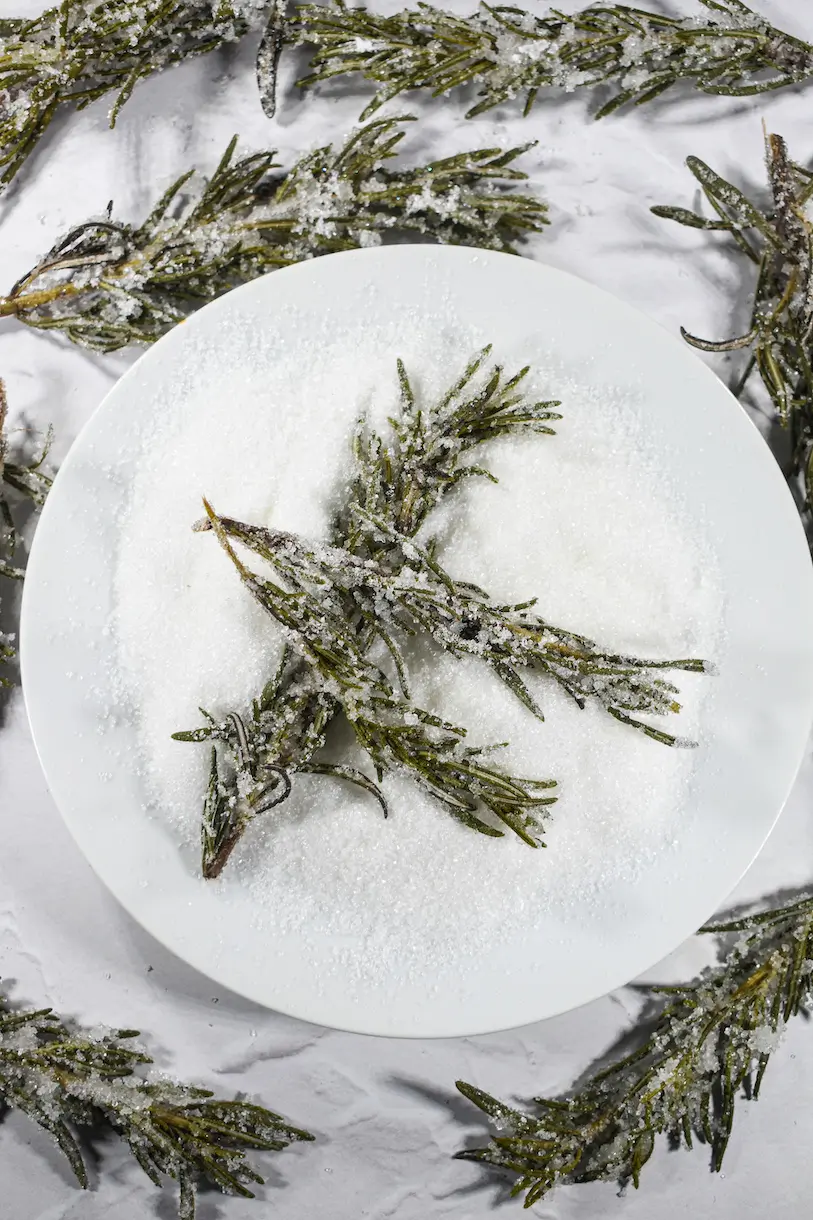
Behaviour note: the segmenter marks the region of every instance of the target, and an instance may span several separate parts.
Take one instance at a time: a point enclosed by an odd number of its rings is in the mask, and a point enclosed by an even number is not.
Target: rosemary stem
[[[204,861],[202,870],[205,880],[215,880],[220,876],[233,851],[242,837],[243,829],[242,825],[239,829],[235,829],[223,843],[213,858]]]
[[[43,289],[17,296],[10,296],[0,297],[0,317],[9,316],[18,316],[24,312],[44,306],[61,299],[75,295],[81,290],[71,283],[62,283],[48,289]]]

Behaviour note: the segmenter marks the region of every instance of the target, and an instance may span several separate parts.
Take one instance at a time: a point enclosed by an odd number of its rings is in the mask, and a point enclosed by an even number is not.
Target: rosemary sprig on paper
[[[410,169],[388,167],[411,116],[377,120],[357,130],[339,150],[328,146],[303,156],[285,176],[274,176],[274,153],[256,153],[235,160],[236,139],[230,143],[213,177],[198,194],[186,195],[191,170],[170,186],[140,227],[119,223],[108,217],[76,226],[0,300],[0,317],[11,316],[34,328],[63,331],[72,341],[97,350],[111,351],[133,342],[152,342],[193,310],[243,281],[316,255],[378,244],[384,236],[414,233],[439,242],[513,251],[517,241],[546,224],[546,207],[540,201],[506,188],[527,177],[512,164],[525,148],[473,150]]]
[[[473,449],[495,437],[529,430],[550,434],[558,403],[534,402],[515,392],[527,369],[510,378],[488,363],[489,347],[475,357],[441,399],[427,407],[403,397],[400,417],[392,421],[393,434],[388,443],[361,424],[354,441],[355,469],[346,503],[336,515],[331,542],[348,548],[354,556],[386,561],[395,571],[401,559],[388,540],[380,547],[359,527],[352,506],[379,510],[405,540],[414,536],[449,492],[467,477],[491,477],[485,469],[464,461]],[[213,741],[210,781],[202,818],[202,871],[208,879],[218,876],[252,820],[288,798],[294,774],[327,773],[359,784],[383,800],[377,785],[360,771],[312,760],[324,743],[328,724],[341,709],[341,689],[320,669],[317,657],[305,658],[290,646],[285,649],[279,668],[254,703],[249,717],[233,711],[220,723],[207,713],[204,727],[176,734],[178,741]],[[475,815],[480,798],[461,789],[461,765],[477,765],[486,798],[510,798],[513,812],[522,801],[521,820],[510,818],[527,839],[532,839],[536,801],[551,803],[553,797],[538,798],[520,782],[508,780],[499,769],[472,762],[480,752],[466,756],[462,728],[448,725],[379,688],[374,715],[354,716],[357,735],[371,754],[389,766],[400,749],[399,763],[429,786],[455,817],[486,834],[502,833]],[[342,642],[353,662],[360,665],[373,640],[361,622],[351,621],[355,635],[350,637],[343,611],[338,624],[348,637]],[[323,662],[329,667],[333,659],[329,648]]]
[[[4,382],[0,378],[0,577],[22,579],[24,571],[13,562],[18,542],[18,533],[12,509],[12,500],[22,498],[32,501],[38,508],[43,503],[52,481],[43,468],[51,442],[50,429],[38,455],[27,461],[23,455],[11,452],[7,429],[7,400]],[[15,655],[13,635],[0,632],[0,665],[13,659]],[[0,687],[9,685],[8,681],[0,675]]]
[[[13,559],[18,543],[18,533],[13,516],[9,493],[25,498],[38,507],[42,505],[50,488],[52,481],[43,468],[51,446],[52,434],[49,428],[38,454],[27,462],[24,457],[11,454],[6,424],[8,407],[4,381],[0,380],[0,575],[18,578],[22,576],[22,572],[4,562],[4,558]]]
[[[652,209],[655,214],[694,228],[728,233],[756,269],[754,295],[749,329],[742,335],[722,341],[703,340],[683,330],[684,338],[695,347],[712,352],[747,350],[751,353],[735,392],[741,393],[752,373],[757,371],[783,426],[790,431],[793,475],[803,476],[806,511],[813,511],[813,257],[811,220],[808,213],[813,189],[813,173],[790,159],[785,141],[774,133],[766,138],[766,159],[772,199],[770,208],[760,208],[732,183],[726,181],[696,156],[686,160],[715,215],[708,218],[682,208],[658,206]]]
[[[61,109],[82,109],[102,96],[115,95],[110,115],[111,127],[139,81],[171,65],[241,38],[252,28],[262,23],[269,0],[63,0],[34,18],[0,19],[0,189],[11,181]]]
[[[710,1147],[713,1169],[720,1170],[732,1130],[737,1097],[757,1097],[771,1055],[789,1018],[807,1011],[813,996],[813,897],[808,897],[792,905],[743,919],[707,927],[703,931],[737,936],[724,964],[706,971],[695,984],[654,989],[669,998],[646,1041],[636,1051],[589,1077],[577,1090],[562,1099],[536,1098],[537,1116],[516,1110],[470,1084],[458,1082],[457,1088],[494,1121],[495,1135],[487,1146],[464,1150],[457,1157],[498,1167],[517,1176],[511,1194],[525,1196],[525,1207],[532,1206],[558,1185],[606,1180],[637,1184],[659,1136],[691,1148],[695,1136]]]
[[[251,1186],[264,1181],[246,1160],[248,1151],[278,1151],[295,1141],[312,1140],[310,1133],[288,1124],[281,1116],[251,1102],[216,1099],[209,1090],[179,1083],[155,1074],[143,1075],[153,1060],[131,1042],[139,1032],[125,1029],[91,1034],[75,1029],[48,1009],[12,1009],[0,999],[0,1104],[18,1109],[51,1134],[68,1160],[81,1187],[87,1188],[90,1182],[75,1129],[105,1121],[127,1145],[144,1172],[160,1188],[166,1175],[179,1184],[179,1220],[193,1220],[198,1182],[203,1180],[229,1194],[253,1198]]]
[[[287,31],[287,39],[316,47],[309,73],[299,83],[306,87],[355,72],[377,85],[376,95],[363,113],[365,118],[388,100],[410,89],[429,89],[436,98],[464,84],[478,87],[478,101],[468,112],[468,118],[522,95],[527,116],[540,91],[554,85],[569,90],[585,87],[609,88],[611,95],[598,111],[599,118],[629,103],[644,104],[684,79],[704,93],[740,96],[775,90],[813,77],[813,46],[776,28],[739,0],[698,0],[705,12],[693,17],[673,18],[628,5],[596,3],[569,17],[554,9],[545,17],[514,6],[481,4],[469,17],[460,17],[423,2],[387,17],[334,0],[330,5],[306,4],[299,7]]]

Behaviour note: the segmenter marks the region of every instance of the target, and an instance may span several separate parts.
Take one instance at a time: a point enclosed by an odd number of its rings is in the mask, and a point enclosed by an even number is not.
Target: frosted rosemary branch
[[[494,1120],[496,1133],[487,1146],[461,1151],[457,1157],[499,1167],[517,1175],[511,1194],[524,1196],[528,1208],[558,1185],[606,1180],[637,1184],[660,1134],[691,1149],[693,1135],[711,1147],[713,1169],[720,1170],[730,1138],[738,1096],[757,1097],[771,1055],[789,1018],[808,1011],[813,995],[813,896],[799,902],[740,920],[708,926],[703,931],[738,936],[722,965],[705,972],[695,984],[654,989],[655,994],[669,997],[644,1043],[632,1053],[593,1075],[562,1099],[534,1098],[539,1113],[532,1116],[502,1103],[470,1084],[458,1081],[457,1088]]]
[[[223,771],[214,752],[203,824],[203,866],[205,875],[216,875],[251,819],[289,797],[292,771],[314,771],[313,755],[324,743],[327,723],[341,709],[375,764],[379,780],[394,765],[411,771],[467,825],[490,834],[495,832],[473,814],[478,802],[532,846],[540,828],[532,810],[553,798],[533,798],[534,784],[515,780],[510,809],[496,799],[507,783],[501,772],[489,768],[487,791],[481,762],[478,779],[459,769],[464,729],[440,721],[412,705],[400,636],[425,632],[452,655],[473,655],[484,661],[535,716],[543,716],[519,670],[532,668],[556,680],[581,706],[592,698],[619,720],[670,746],[692,744],[636,718],[639,713],[661,715],[679,710],[675,686],[655,675],[658,670],[708,668],[698,660],[649,661],[601,651],[584,637],[550,625],[530,611],[534,602],[504,606],[467,581],[456,581],[439,565],[432,542],[425,548],[414,539],[440,498],[465,477],[494,477],[482,467],[460,463],[460,456],[488,438],[522,430],[550,434],[558,403],[533,401],[521,391],[528,367],[506,380],[500,366],[488,366],[488,348],[477,354],[445,396],[427,408],[417,401],[403,364],[398,364],[402,400],[388,442],[361,421],[354,440],[355,472],[347,499],[334,524],[334,543],[310,545],[288,533],[249,525],[218,515],[210,508],[197,529],[212,529],[251,593],[282,627],[290,644],[279,673],[255,703],[250,720],[232,713],[220,724],[207,714],[204,728],[176,734],[178,740],[222,742],[234,774]],[[233,541],[257,555],[277,574],[273,581],[256,575],[238,558]],[[367,655],[375,642],[382,644],[394,663],[402,693]],[[366,775],[320,765],[319,770],[361,783],[386,807],[382,794]]]
[[[255,153],[235,160],[236,137],[229,145],[215,173],[202,190],[187,194],[191,170],[172,183],[140,227],[118,223],[109,216],[76,226],[0,300],[0,317],[11,316],[34,328],[63,331],[73,342],[106,352],[133,342],[152,342],[195,309],[236,285],[269,271],[324,253],[379,244],[384,236],[416,233],[441,243],[470,245],[512,252],[517,241],[546,224],[546,207],[540,201],[507,188],[527,176],[512,165],[525,148],[473,150],[413,168],[388,168],[411,115],[377,120],[357,130],[339,150],[326,146],[302,157],[286,175],[274,175],[274,153]]]
[[[6,633],[0,633],[0,666],[14,659],[16,653],[14,647],[14,637]],[[6,687],[10,685],[10,682],[0,674],[0,687]]]
[[[454,580],[438,565],[433,542],[424,548],[414,540],[433,505],[432,495],[439,478],[425,478],[445,458],[443,443],[432,442],[433,423],[417,400],[403,364],[398,362],[401,403],[398,417],[389,423],[393,434],[390,444],[361,422],[354,442],[355,482],[335,535],[339,547],[345,537],[349,549],[360,558],[387,565],[386,589],[376,590],[364,606],[371,624],[390,614],[388,640],[396,629],[425,630],[447,650],[458,655],[468,652],[484,660],[535,715],[542,716],[517,669],[531,666],[556,680],[582,707],[592,697],[618,719],[669,745],[686,742],[629,717],[630,712],[662,714],[679,711],[675,687],[646,671],[676,669],[700,671],[707,668],[701,660],[648,661],[603,651],[585,637],[551,625],[531,612],[535,599],[511,607],[498,604],[474,584]],[[440,416],[451,411],[454,431],[469,444],[480,442],[485,423],[492,437],[520,427],[543,434],[552,432],[556,402],[533,403],[524,397],[522,383],[530,369],[526,366],[502,386],[502,398],[493,394],[499,384],[499,367],[483,379],[481,394],[461,409],[457,404],[458,383],[436,409]],[[485,349],[467,367],[460,382],[466,386],[479,371],[491,349]],[[455,473],[455,480],[473,474],[494,477],[480,468],[468,466]],[[333,579],[342,579],[341,562],[334,566]]]
[[[616,719],[669,746],[693,744],[636,718],[637,714],[663,715],[680,711],[676,686],[654,675],[664,670],[709,671],[701,659],[651,660],[601,651],[591,640],[550,624],[532,612],[536,598],[514,605],[501,605],[475,584],[454,580],[438,561],[433,551],[403,537],[381,519],[359,509],[357,519],[368,532],[369,548],[390,547],[389,565],[357,557],[348,549],[309,543],[288,532],[261,528],[218,516],[218,530],[256,554],[278,571],[290,590],[286,596],[301,613],[305,604],[322,631],[329,610],[339,633],[353,623],[353,644],[360,630],[365,642],[377,640],[384,645],[395,663],[405,698],[409,698],[407,668],[398,636],[424,633],[453,656],[469,655],[483,661],[537,718],[545,719],[520,670],[527,669],[553,679],[581,707],[594,700]],[[244,579],[251,588],[252,575],[241,570]],[[271,611],[287,627],[279,608]]]
[[[570,17],[554,9],[545,17],[514,6],[481,4],[469,17],[459,17],[424,2],[387,17],[334,0],[330,5],[304,4],[297,9],[286,38],[316,47],[308,74],[298,83],[306,87],[355,72],[377,85],[376,95],[363,113],[365,118],[388,100],[410,89],[429,89],[436,98],[462,85],[476,85],[478,99],[467,118],[522,95],[527,116],[541,90],[555,85],[570,91],[582,87],[608,87],[612,94],[596,113],[600,118],[629,103],[644,104],[684,79],[704,93],[740,96],[775,90],[813,77],[813,46],[776,28],[739,0],[698,0],[705,12],[694,17],[672,18],[628,5],[595,3]]]
[[[347,548],[354,556],[373,559],[397,569],[399,556],[390,543],[371,549],[369,534],[359,529],[353,507],[386,513],[386,518],[405,539],[415,535],[433,510],[464,478],[492,477],[487,470],[464,460],[474,449],[494,437],[530,431],[550,434],[557,402],[533,402],[515,391],[528,369],[506,378],[500,367],[487,363],[491,348],[486,348],[470,362],[460,377],[439,400],[426,406],[402,398],[401,416],[391,421],[392,437],[386,442],[361,423],[354,440],[355,468],[346,500],[335,519],[330,542]],[[233,711],[220,722],[205,712],[206,725],[174,735],[179,741],[213,741],[210,780],[202,817],[202,871],[207,878],[218,876],[251,821],[288,798],[294,774],[327,773],[359,784],[383,800],[376,785],[359,771],[312,761],[324,743],[327,726],[341,708],[336,688],[327,688],[317,665],[307,662],[289,646],[284,652],[278,670],[255,701],[249,716]],[[462,748],[459,730],[423,719],[411,708],[408,714],[418,716],[413,733],[402,732],[398,742],[413,749],[424,727],[445,756],[440,763],[454,762]],[[394,720],[405,710],[395,698],[379,706],[378,726],[388,729],[384,742],[372,736],[369,743],[381,752],[393,744]],[[360,622],[355,645],[361,658],[374,641]],[[357,717],[355,728],[360,739],[374,730]],[[456,799],[454,814],[463,820],[474,809],[465,810]],[[435,782],[434,773],[423,776],[426,783]],[[456,779],[444,766],[450,784]],[[492,827],[484,833],[500,834]]]
[[[417,401],[402,362],[397,361],[400,395],[398,414],[388,420],[390,433],[388,440],[373,431],[362,417],[353,438],[354,463],[348,499],[339,507],[331,541],[365,558],[399,557],[390,537],[374,541],[358,516],[360,510],[380,518],[396,535],[414,539],[431,512],[458,483],[472,477],[484,477],[496,483],[494,476],[482,466],[463,463],[461,459],[483,443],[501,437],[531,432],[546,436],[556,434],[551,425],[560,419],[558,400],[533,401],[522,385],[531,368],[526,366],[507,378],[501,365],[490,361],[492,346],[488,345],[473,356],[461,374],[442,397],[428,404]]]
[[[0,576],[15,579],[22,579],[24,571],[13,563],[18,541],[18,534],[12,510],[12,499],[21,497],[33,502],[38,508],[43,503],[52,481],[43,469],[51,441],[51,433],[49,429],[38,455],[27,461],[23,455],[11,452],[6,426],[8,406],[4,382],[0,378]],[[13,636],[0,632],[0,665],[13,659],[15,655]],[[8,686],[8,681],[0,675],[0,686]]]
[[[81,109],[107,94],[115,95],[110,115],[111,128],[139,80],[190,57],[210,51],[238,39],[262,22],[269,0],[63,0],[34,19],[0,19],[0,189],[11,181],[61,108]],[[266,76],[272,67],[270,61],[263,65]]]
[[[373,762],[379,782],[388,771],[407,771],[461,823],[491,837],[502,833],[476,815],[480,805],[533,848],[542,827],[535,810],[552,804],[556,797],[535,795],[538,790],[554,788],[555,782],[519,779],[481,761],[488,748],[464,747],[465,728],[451,724],[398,696],[386,674],[366,654],[375,637],[385,639],[397,658],[396,646],[379,623],[355,612],[356,605],[339,582],[331,582],[323,567],[321,579],[303,579],[302,565],[289,547],[281,564],[266,542],[267,532],[219,517],[205,500],[208,524],[239,573],[244,584],[263,609],[280,624],[292,646],[345,715],[358,740]],[[231,542],[233,536],[285,571],[287,589],[245,567]],[[369,778],[361,776],[362,786],[374,790],[387,815],[384,797]],[[287,797],[291,777],[279,776],[277,786]],[[332,767],[321,763],[317,769],[320,773],[336,773]],[[399,660],[399,673],[405,679],[405,671]],[[314,769],[309,758],[304,769]]]
[[[105,1121],[124,1141],[145,1173],[160,1189],[165,1175],[179,1183],[179,1220],[194,1220],[197,1185],[202,1179],[228,1194],[254,1198],[250,1186],[264,1181],[245,1159],[249,1150],[279,1151],[293,1141],[312,1140],[312,1136],[263,1107],[243,1101],[219,1100],[208,1090],[176,1082],[154,1073],[146,1076],[142,1072],[153,1060],[131,1043],[139,1031],[125,1030],[82,1032],[63,1021],[50,1010],[12,1009],[0,999],[0,1103],[20,1110],[54,1137],[83,1189],[89,1187],[88,1175],[75,1129]]]
[[[695,228],[727,232],[756,269],[754,295],[749,329],[743,335],[717,342],[701,339],[683,330],[684,337],[693,346],[713,353],[747,349],[751,354],[734,392],[741,393],[753,372],[757,371],[770,397],[781,424],[790,431],[793,476],[803,475],[806,510],[813,511],[813,254],[810,247],[813,234],[809,212],[813,186],[813,173],[791,160],[783,137],[773,134],[766,138],[766,160],[772,200],[769,209],[761,208],[695,156],[686,161],[715,214],[711,219],[682,208],[658,206],[652,209],[655,214]]]
[[[21,455],[15,455],[10,452],[6,426],[8,405],[4,382],[0,378],[0,535],[3,553],[12,559],[19,541],[9,498],[9,492],[32,502],[38,507],[42,505],[51,486],[52,480],[43,469],[52,441],[52,433],[49,429],[37,455],[28,461]],[[15,577],[23,576],[19,569],[11,569],[0,560],[0,574]]]

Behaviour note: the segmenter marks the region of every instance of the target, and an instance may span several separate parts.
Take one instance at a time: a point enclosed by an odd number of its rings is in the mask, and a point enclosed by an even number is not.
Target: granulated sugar
[[[508,834],[501,840],[486,839],[460,826],[408,778],[385,778],[390,817],[356,787],[318,776],[296,777],[292,798],[253,823],[216,886],[224,903],[249,888],[254,929],[275,939],[295,930],[306,944],[331,945],[331,962],[347,979],[387,988],[394,979],[417,978],[436,984],[475,966],[484,945],[524,939],[541,953],[537,929],[546,918],[577,922],[596,894],[638,874],[676,843],[692,814],[692,773],[703,753],[703,702],[714,677],[678,673],[684,710],[663,727],[701,742],[698,750],[671,750],[616,722],[595,706],[582,711],[549,681],[528,679],[547,719],[536,721],[480,663],[458,661],[423,643],[414,656],[414,701],[468,727],[470,744],[510,741],[500,760],[515,774],[560,781],[543,850],[532,850]],[[419,395],[445,389],[488,335],[451,333],[430,320],[396,336],[374,329],[353,339],[279,353],[242,374],[200,390],[149,437],[121,525],[115,624],[123,685],[138,724],[139,760],[150,815],[165,822],[192,871],[198,868],[200,813],[208,766],[208,748],[172,742],[171,732],[200,725],[200,705],[217,717],[246,710],[272,671],[280,646],[278,631],[247,594],[211,535],[192,533],[204,493],[220,513],[324,539],[333,505],[348,475],[350,434],[361,411],[381,421],[397,404],[396,356],[402,356]],[[486,462],[501,481],[469,480],[431,520],[446,568],[506,601],[538,596],[537,612],[608,647],[656,657],[720,656],[724,600],[698,512],[681,503],[663,474],[665,457],[645,441],[644,407],[634,395],[558,368],[554,354],[537,349],[494,353],[512,371],[526,361],[534,366],[527,391],[563,402],[556,437],[531,436],[494,443],[474,460]],[[341,724],[329,741],[330,754],[372,771]]]

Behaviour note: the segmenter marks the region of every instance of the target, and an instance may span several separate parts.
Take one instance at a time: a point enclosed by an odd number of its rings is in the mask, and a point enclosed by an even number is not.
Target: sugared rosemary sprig
[[[0,378],[0,537],[2,541],[2,555],[10,559],[14,556],[18,541],[18,535],[9,498],[9,491],[32,502],[39,508],[43,504],[52,482],[43,467],[49,452],[52,440],[50,427],[38,454],[28,462],[20,455],[18,460],[12,460],[6,426],[8,406],[4,382]],[[19,577],[23,574],[19,569],[12,568],[0,558],[0,575]]]
[[[160,1188],[166,1175],[179,1184],[179,1220],[194,1220],[197,1185],[202,1180],[232,1195],[254,1198],[251,1187],[264,1181],[246,1160],[248,1151],[279,1151],[294,1141],[312,1140],[310,1133],[288,1124],[281,1116],[251,1102],[219,1100],[209,1090],[175,1082],[159,1074],[143,1074],[153,1059],[132,1043],[139,1031],[127,1030],[87,1033],[58,1018],[50,1008],[36,1010],[11,1008],[0,998],[0,1104],[20,1110],[54,1137],[83,1189],[90,1185],[75,1128],[106,1122],[127,1145],[144,1172]]]
[[[768,209],[758,207],[739,188],[721,177],[700,159],[692,156],[686,161],[715,214],[711,219],[682,208],[658,206],[652,209],[655,214],[694,228],[727,232],[745,256],[756,266],[756,280],[750,325],[746,334],[718,342],[701,339],[683,330],[684,338],[694,346],[713,353],[747,349],[751,355],[734,391],[740,394],[756,369],[770,397],[781,425],[790,431],[793,475],[803,476],[806,512],[813,512],[813,245],[813,228],[809,214],[813,192],[813,173],[790,159],[785,141],[775,133],[766,138],[766,160],[773,204]]]
[[[339,508],[331,539],[336,546],[346,546],[362,558],[392,557],[393,543],[389,537],[374,542],[358,516],[359,510],[378,517],[400,538],[415,538],[431,512],[459,482],[475,476],[497,481],[485,467],[462,462],[462,458],[484,443],[500,437],[530,432],[547,436],[556,434],[552,424],[561,419],[558,400],[537,401],[526,393],[523,383],[531,368],[526,366],[507,378],[501,365],[490,361],[492,346],[488,345],[473,356],[461,374],[442,397],[428,404],[417,401],[402,362],[397,362],[400,397],[398,413],[388,420],[390,436],[386,439],[370,428],[364,417],[359,421],[353,440],[353,469],[348,497]]]
[[[4,632],[0,632],[0,667],[6,663],[13,660],[16,654],[14,646],[14,636]],[[2,669],[0,668],[0,687],[7,687],[11,685],[8,679],[2,675]]]
[[[0,18],[0,189],[11,181],[59,111],[70,106],[80,110],[102,96],[115,95],[110,116],[111,127],[139,81],[171,65],[235,41],[263,22],[269,0],[63,0],[32,19]],[[263,63],[264,75],[270,75],[271,63]]]
[[[612,94],[596,113],[600,118],[628,103],[644,104],[684,79],[705,93],[741,96],[776,89],[813,78],[813,46],[776,28],[739,0],[698,0],[705,12],[694,17],[674,18],[623,4],[594,3],[570,17],[554,9],[546,17],[515,6],[481,4],[469,17],[460,17],[423,2],[388,17],[335,0],[330,5],[306,4],[299,7],[287,30],[287,39],[316,47],[308,74],[299,83],[306,87],[355,72],[377,85],[376,95],[363,113],[365,118],[388,100],[410,89],[428,89],[437,97],[465,84],[478,87],[478,101],[468,112],[467,118],[522,95],[527,116],[540,91],[554,85],[569,90],[585,87],[608,87]]]
[[[582,708],[592,700],[617,719],[670,746],[694,744],[636,718],[639,714],[660,715],[680,712],[676,686],[656,676],[659,670],[710,671],[701,659],[651,660],[601,651],[591,640],[550,624],[532,612],[536,598],[514,605],[499,604],[478,586],[452,578],[441,566],[432,550],[404,537],[379,518],[359,509],[359,525],[368,532],[368,550],[389,548],[386,562],[359,558],[349,549],[307,543],[289,532],[260,528],[222,517],[216,519],[220,534],[243,545],[279,572],[289,589],[280,606],[267,607],[284,626],[284,608],[288,599],[301,616],[305,607],[322,630],[328,617],[339,635],[352,623],[354,648],[359,632],[365,641],[380,640],[393,658],[405,698],[409,698],[407,669],[398,636],[424,633],[452,655],[482,659],[536,717],[545,719],[522,675],[524,669],[552,678]],[[241,570],[244,580],[251,586],[252,575]],[[303,635],[304,625],[294,628]]]
[[[454,580],[438,563],[432,542],[425,548],[415,538],[438,501],[464,477],[491,476],[484,468],[459,461],[462,455],[488,438],[525,430],[549,435],[558,404],[527,399],[521,385],[528,367],[507,380],[499,366],[488,367],[488,347],[471,361],[460,378],[438,402],[426,408],[417,401],[403,364],[398,364],[402,400],[388,442],[361,421],[354,441],[355,471],[348,498],[336,517],[333,545],[310,545],[290,534],[241,523],[211,511],[198,528],[213,529],[250,592],[282,627],[290,643],[279,673],[255,703],[250,720],[233,712],[220,723],[208,714],[205,727],[175,735],[180,740],[221,742],[232,771],[219,767],[215,752],[203,821],[203,868],[206,876],[217,875],[251,819],[288,798],[294,772],[313,772],[313,755],[324,743],[327,724],[342,709],[380,777],[394,765],[409,770],[463,821],[474,829],[494,833],[474,812],[479,802],[528,843],[534,844],[540,828],[533,808],[552,803],[552,797],[534,797],[535,784],[510,778],[478,761],[462,769],[464,729],[443,722],[411,704],[406,665],[399,637],[424,631],[453,655],[471,654],[481,658],[537,717],[542,715],[520,671],[532,668],[555,679],[582,707],[592,698],[619,720],[670,746],[691,744],[638,719],[638,715],[679,711],[675,687],[655,674],[664,669],[704,670],[703,661],[651,661],[599,651],[587,638],[551,626],[530,611],[533,603],[502,606],[473,584]],[[377,640],[391,654],[401,687],[400,695],[367,654]],[[256,575],[238,557],[233,542],[258,555],[278,575],[272,580]],[[351,779],[383,798],[368,776],[320,763],[319,770]]]
[[[395,571],[400,560],[390,541],[379,547],[359,525],[353,506],[380,513],[405,539],[415,535],[433,510],[463,478],[492,477],[487,470],[464,460],[475,448],[495,437],[531,431],[550,434],[557,402],[535,402],[516,391],[527,369],[507,378],[500,367],[488,363],[490,347],[478,354],[441,399],[424,406],[402,392],[401,414],[391,421],[392,436],[386,441],[360,423],[354,442],[355,465],[347,500],[337,513],[330,542],[347,548],[355,556],[388,563]],[[218,877],[251,820],[287,798],[291,773],[328,772],[353,781],[378,794],[376,786],[362,773],[311,761],[324,743],[328,724],[341,708],[336,690],[326,685],[317,667],[287,647],[278,670],[255,701],[249,714],[232,712],[219,722],[207,714],[203,727],[174,735],[179,741],[214,741],[210,778],[202,820],[202,871],[207,878]],[[452,757],[461,740],[454,728],[416,718],[415,731],[423,722],[443,753]],[[389,704],[376,723],[387,726],[390,744],[398,710]],[[356,644],[361,657],[373,642],[360,624]],[[356,719],[357,733],[373,733]],[[467,813],[456,801],[456,816]]]
[[[332,581],[325,564],[315,577],[283,536],[284,559],[279,560],[279,535],[220,517],[204,501],[209,525],[253,597],[281,626],[295,653],[301,656],[317,682],[343,712],[374,765],[379,782],[391,770],[407,771],[461,823],[486,835],[498,836],[501,832],[476,814],[480,805],[533,848],[543,827],[535,813],[555,802],[555,797],[536,793],[556,787],[554,781],[520,779],[482,761],[487,749],[463,747],[466,729],[443,720],[397,695],[386,673],[367,656],[370,644],[377,638],[385,640],[397,658],[396,645],[382,625],[359,611],[341,581]],[[245,567],[230,540],[236,539],[283,571],[287,589]],[[292,770],[314,771],[312,758],[303,758],[275,775],[271,795],[279,789],[278,803],[290,793]],[[320,762],[316,771],[362,782],[362,786],[375,791],[386,815],[387,807],[382,794],[369,778]],[[399,672],[404,680],[406,671],[399,662]]]
[[[11,498],[25,498],[39,507],[44,501],[52,481],[43,469],[51,441],[50,428],[38,455],[27,462],[22,454],[11,454],[6,424],[8,406],[4,382],[0,378],[0,577],[22,579],[25,572],[13,562],[18,542],[18,534],[13,514]],[[15,655],[14,636],[0,632],[0,665],[13,659]],[[0,675],[0,687],[9,685],[8,681]]]
[[[460,390],[473,381],[491,350],[478,353],[432,415],[418,402],[403,364],[399,360],[400,411],[390,422],[392,437],[387,441],[361,421],[354,442],[355,478],[334,534],[334,541],[360,558],[385,564],[400,593],[383,602],[393,604],[392,626],[405,613],[406,627],[424,629],[451,652],[479,654],[536,715],[540,714],[517,669],[531,666],[552,677],[580,704],[593,697],[613,715],[667,744],[687,743],[630,718],[629,713],[663,713],[679,711],[674,687],[645,671],[657,669],[711,670],[700,660],[652,662],[602,651],[581,635],[552,626],[531,612],[534,600],[514,606],[498,605],[475,585],[454,580],[439,568],[432,540],[422,548],[415,540],[435,502],[436,489],[472,475],[494,477],[480,466],[465,465],[443,474],[449,440],[437,422],[447,416],[457,444],[469,447],[484,440],[523,429],[552,434],[558,402],[534,402],[526,398],[522,384],[529,371],[528,365],[502,384],[499,366],[482,379],[480,393],[458,405]],[[400,588],[400,574],[404,568],[430,588]]]
[[[757,1097],[771,1055],[789,1018],[808,1011],[813,997],[813,896],[794,904],[743,919],[706,927],[705,932],[737,935],[721,966],[707,970],[695,984],[654,989],[669,998],[640,1049],[590,1076],[577,1090],[561,1099],[535,1098],[538,1116],[516,1110],[470,1084],[458,1082],[458,1089],[494,1120],[495,1134],[488,1146],[463,1150],[457,1157],[491,1165],[517,1175],[511,1194],[525,1196],[525,1207],[532,1206],[558,1185],[606,1180],[637,1184],[659,1136],[691,1148],[694,1135],[711,1147],[713,1169],[720,1170],[732,1130],[737,1098]]]
[[[515,242],[546,224],[546,206],[538,200],[506,188],[527,176],[512,165],[524,149],[482,149],[445,158],[414,168],[387,168],[411,115],[374,121],[356,131],[339,150],[328,146],[303,156],[285,176],[273,176],[274,153],[257,153],[235,160],[235,137],[203,191],[187,197],[185,189],[191,170],[170,186],[140,227],[103,219],[76,226],[0,300],[0,317],[11,316],[32,327],[62,331],[75,343],[110,352],[132,342],[152,342],[191,311],[240,283],[314,255],[378,244],[383,235],[415,233],[439,242],[513,251]]]

